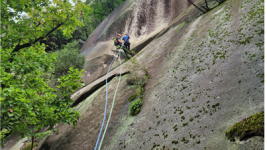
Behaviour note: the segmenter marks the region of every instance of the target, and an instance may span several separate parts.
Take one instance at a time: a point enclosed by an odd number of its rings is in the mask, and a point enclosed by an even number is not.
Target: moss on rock
[[[134,115],[133,116],[138,114],[141,110],[142,105],[142,101],[141,100],[137,100],[135,101],[130,105],[129,110],[130,115]]]
[[[226,135],[229,140],[234,141],[235,141],[235,137],[240,137],[240,141],[241,141],[250,137],[255,136],[264,136],[264,111],[252,115],[247,118],[246,118],[241,121],[234,124],[230,129],[226,131]]]
[[[129,102],[133,101],[137,96],[137,94],[133,94],[135,95],[130,96],[128,99]]]

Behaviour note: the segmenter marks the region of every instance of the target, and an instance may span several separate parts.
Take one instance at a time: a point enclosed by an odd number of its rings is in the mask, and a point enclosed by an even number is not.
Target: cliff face
[[[81,51],[86,57],[85,75],[84,75],[83,79],[87,85],[106,73],[108,68],[105,68],[105,66],[110,64],[112,59],[108,59],[102,55],[109,55],[113,56],[114,54],[115,47],[112,39],[119,33],[123,35],[128,32],[132,26],[131,34],[131,49],[142,43],[146,41],[155,35],[160,31],[168,26],[171,21],[189,7],[190,5],[188,1],[166,0],[141,0],[139,8],[137,15],[138,4],[139,0],[129,0],[125,2],[110,14],[94,31],[87,40],[83,46]],[[93,59],[98,58],[100,61],[97,65]],[[89,64],[94,64],[94,67]],[[137,17],[135,22],[135,16]]]
[[[263,20],[264,0],[228,0],[205,14],[200,15],[195,7],[191,6],[175,17],[169,15],[169,22],[162,29],[154,25],[155,30],[165,29],[136,55],[130,60],[110,72],[108,85],[109,93],[107,114],[109,114],[116,86],[121,78],[111,120],[101,149],[113,150],[122,149],[132,150],[141,149],[246,149],[263,149],[263,137],[253,137],[243,141],[229,142],[224,133],[235,123],[250,115],[264,110],[264,99],[263,95],[264,89],[264,33]],[[59,133],[45,139],[41,149],[63,150],[84,149],[93,149],[102,123],[105,104],[105,77],[101,77],[71,96],[77,103],[74,109],[79,111],[82,115],[76,127],[58,124]],[[133,74],[145,68],[150,77],[145,86],[141,111],[137,116],[130,116],[128,112],[131,102],[128,102],[128,98],[137,92],[137,87],[130,85],[127,81],[130,77],[129,73]],[[136,28],[133,32],[136,38],[147,38],[154,33],[153,29],[140,30]],[[134,1],[129,1],[128,9],[135,5]],[[163,4],[167,1],[158,1],[156,5]],[[203,1],[197,1],[196,4],[203,4]],[[119,79],[120,69],[123,75]],[[149,26],[147,19],[144,26]],[[81,97],[87,97],[83,102]],[[210,5],[216,4],[211,0]],[[142,4],[142,8],[149,5]],[[118,9],[123,9],[125,4]],[[150,10],[144,8],[144,12]],[[98,40],[102,40],[100,34]],[[106,43],[103,41],[98,44]],[[90,37],[87,42],[91,41]]]

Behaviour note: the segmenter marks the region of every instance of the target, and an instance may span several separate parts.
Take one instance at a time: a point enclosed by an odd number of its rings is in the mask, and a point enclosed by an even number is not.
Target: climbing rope
[[[112,114],[114,104],[117,91],[118,88],[120,83],[121,77],[122,67],[120,67],[120,75],[118,83],[114,94],[112,105],[109,116],[105,129],[100,143],[98,150],[100,150],[102,145],[102,143],[104,139],[108,125]],[[119,56],[120,65],[121,64],[121,60]]]
[[[98,145],[100,137],[101,137],[101,135],[104,124],[106,116],[107,105],[108,101],[108,91],[107,80],[110,69],[114,61],[118,54],[120,54],[120,51],[119,51],[124,45],[125,41],[124,41],[121,46],[116,55],[112,61],[109,67],[106,77],[106,100],[104,116],[100,132],[97,140],[96,145],[94,150],[97,150]],[[114,94],[111,110],[110,112],[108,121],[106,125],[105,130],[102,137],[98,150],[100,150],[105,135],[109,122],[112,112],[114,104],[115,98],[117,91],[120,81],[121,77],[121,69],[122,69],[120,57],[119,56],[120,64],[120,74],[119,81]],[[139,1],[137,11],[134,22],[136,21],[137,16],[139,9],[140,4],[140,0]],[[133,25],[134,24],[132,24],[128,34],[131,32]]]
[[[106,100],[105,109],[104,116],[101,128],[97,141],[95,148],[95,150],[97,150],[98,143],[101,135],[105,120],[106,116],[107,105],[108,101],[108,88],[107,84],[108,74],[113,63],[115,59],[119,53],[119,51],[115,56],[110,65],[106,76]]]

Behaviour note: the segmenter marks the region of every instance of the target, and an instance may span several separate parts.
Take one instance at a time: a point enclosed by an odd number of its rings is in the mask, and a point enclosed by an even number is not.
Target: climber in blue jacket
[[[124,44],[127,49],[130,50],[130,45],[129,38],[130,40],[130,35],[126,34],[125,35],[122,40],[126,42]]]
[[[131,58],[127,55],[130,54],[132,56],[134,56],[135,53],[128,50],[130,49],[127,48],[130,48],[129,38],[131,38],[125,34],[125,35],[121,41],[121,35],[119,34],[117,34],[117,37],[113,39],[114,43],[114,45],[118,48],[124,49],[123,50],[125,54],[127,59]],[[124,39],[125,42],[123,47],[121,47]]]

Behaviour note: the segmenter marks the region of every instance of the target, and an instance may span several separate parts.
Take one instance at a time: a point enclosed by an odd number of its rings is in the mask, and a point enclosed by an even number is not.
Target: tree
[[[63,75],[66,75],[70,67],[76,68],[80,70],[82,69],[85,61],[85,57],[79,53],[80,51],[80,45],[77,41],[73,41],[73,42],[67,44],[64,48],[60,50],[55,52],[56,53],[58,54],[57,61],[54,66],[55,66],[54,76],[57,78],[58,78]]]
[[[3,142],[3,132],[8,133],[20,133],[22,137],[27,136],[32,137],[32,142],[35,136],[37,137],[49,134],[54,129],[54,125],[61,122],[75,125],[79,117],[79,113],[71,109],[70,106],[73,102],[70,98],[70,94],[81,86],[81,78],[82,72],[77,69],[70,68],[67,74],[58,79],[58,84],[57,88],[52,88],[42,79],[43,74],[54,69],[53,64],[57,57],[56,54],[49,54],[45,52],[46,45],[40,41],[45,40],[51,33],[61,28],[65,36],[69,37],[76,28],[83,25],[79,18],[79,11],[83,10],[85,6],[81,1],[75,0],[73,5],[67,0],[18,0],[14,1],[10,0],[1,0],[1,67],[0,65],[1,77],[0,82],[1,86],[0,90],[1,96],[0,98],[1,102],[1,132],[1,145]],[[38,133],[38,130],[43,127],[49,127],[49,131],[42,133]]]
[[[68,1],[64,0],[53,0],[52,2],[48,0],[37,0],[33,1],[29,0],[9,1],[4,2],[1,0],[1,22],[2,34],[5,34],[2,38],[3,41],[10,41],[2,43],[2,48],[9,48],[13,49],[12,53],[18,52],[20,49],[32,46],[32,44],[36,43],[44,39],[57,29],[59,28],[62,29],[64,28],[63,32],[66,36],[70,37],[72,32],[74,31],[77,26],[83,25],[81,21],[78,19],[79,13],[78,12],[84,7],[83,3],[77,3],[75,7],[71,5]],[[28,15],[20,16],[21,12]]]

